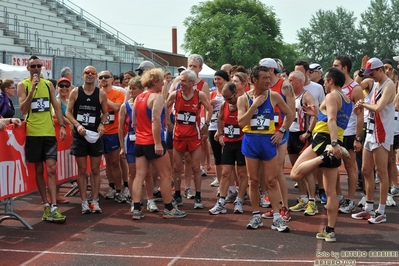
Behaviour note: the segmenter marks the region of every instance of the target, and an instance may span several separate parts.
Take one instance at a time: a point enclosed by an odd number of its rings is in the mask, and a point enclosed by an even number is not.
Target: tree
[[[258,0],[216,0],[212,1],[202,2],[198,5],[194,5],[191,9],[191,15],[184,20],[184,24],[187,28],[182,48],[187,52],[200,54],[204,56],[205,61],[214,67],[218,67],[226,63],[243,65],[246,67],[251,67],[258,63],[261,58],[268,57],[278,57],[282,44],[281,40],[280,23],[275,14],[272,8],[266,6]]]
[[[299,51],[306,57],[309,59],[309,63],[317,62],[324,68],[330,67],[337,55],[348,55],[352,60],[354,65],[352,69],[357,69],[360,65],[361,57],[359,51],[359,37],[358,32],[355,26],[356,18],[353,12],[348,11],[341,7],[337,7],[336,11],[325,11],[321,10],[317,11],[315,15],[310,18],[309,28],[301,28],[297,33],[299,41],[298,46]]]
[[[392,9],[387,0],[373,0],[369,7],[365,12],[361,14],[360,32],[361,36],[361,44],[362,46],[361,51],[371,57],[377,57],[382,59],[387,58],[392,59],[398,47],[397,40],[399,29],[397,23],[399,16],[399,0],[392,0]]]

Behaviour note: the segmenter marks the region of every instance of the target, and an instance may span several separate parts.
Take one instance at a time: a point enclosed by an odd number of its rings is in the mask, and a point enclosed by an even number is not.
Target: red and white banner
[[[29,193],[37,190],[34,164],[25,162],[25,154],[26,124],[24,121],[21,127],[14,127],[13,125],[9,125],[6,129],[0,131],[0,141],[1,145],[0,160],[0,200]],[[76,162],[74,156],[70,155],[70,149],[73,137],[68,134],[65,140],[58,142],[58,150],[57,173],[56,177],[58,185],[59,184],[74,180],[77,178],[78,172]],[[59,127],[56,121],[56,133],[58,139],[59,133]],[[105,168],[105,160],[102,160],[100,168]],[[69,126],[65,131],[70,132]]]

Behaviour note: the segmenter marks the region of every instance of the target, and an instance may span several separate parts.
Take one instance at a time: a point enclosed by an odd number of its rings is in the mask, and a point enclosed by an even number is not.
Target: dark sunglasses
[[[60,88],[68,88],[71,86],[66,84],[65,84],[61,84],[57,86]]]
[[[37,65],[34,64],[29,66],[31,68],[42,68],[42,64],[35,64]]]
[[[86,71],[83,73],[89,75],[90,74],[95,75],[98,73],[96,71],[92,71],[88,70],[90,71]]]
[[[224,98],[225,101],[229,101],[233,99],[236,93],[233,93],[232,96],[228,97],[229,98]]]
[[[99,76],[100,81],[101,80],[104,79],[108,79],[112,77],[109,75],[101,75],[103,76]]]

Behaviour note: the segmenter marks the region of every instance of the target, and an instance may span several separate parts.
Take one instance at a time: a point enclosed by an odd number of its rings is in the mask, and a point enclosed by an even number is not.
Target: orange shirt
[[[118,134],[119,122],[119,109],[118,112],[114,112],[109,106],[108,109],[108,118],[106,123],[104,127],[105,131],[105,134]],[[111,101],[115,103],[123,103],[125,98],[125,97],[124,93],[113,89],[109,90],[111,91],[106,92],[107,98]]]

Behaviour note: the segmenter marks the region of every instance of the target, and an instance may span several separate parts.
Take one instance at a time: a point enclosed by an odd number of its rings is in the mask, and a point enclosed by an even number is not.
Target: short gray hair
[[[302,85],[304,85],[305,81],[305,74],[304,76],[303,72],[299,71],[295,71],[291,72],[289,76],[291,76],[302,81]]]
[[[62,69],[60,73],[61,78],[62,77],[66,77],[66,75],[71,74],[72,74],[72,72],[71,68],[67,67],[66,67],[62,68]]]
[[[197,78],[197,76],[195,72],[191,70],[188,69],[183,71],[180,73],[180,77],[182,75],[187,75],[189,80],[195,82]]]
[[[202,56],[198,54],[191,54],[188,58],[187,60],[189,61],[193,60],[198,62],[202,68],[204,62]]]

